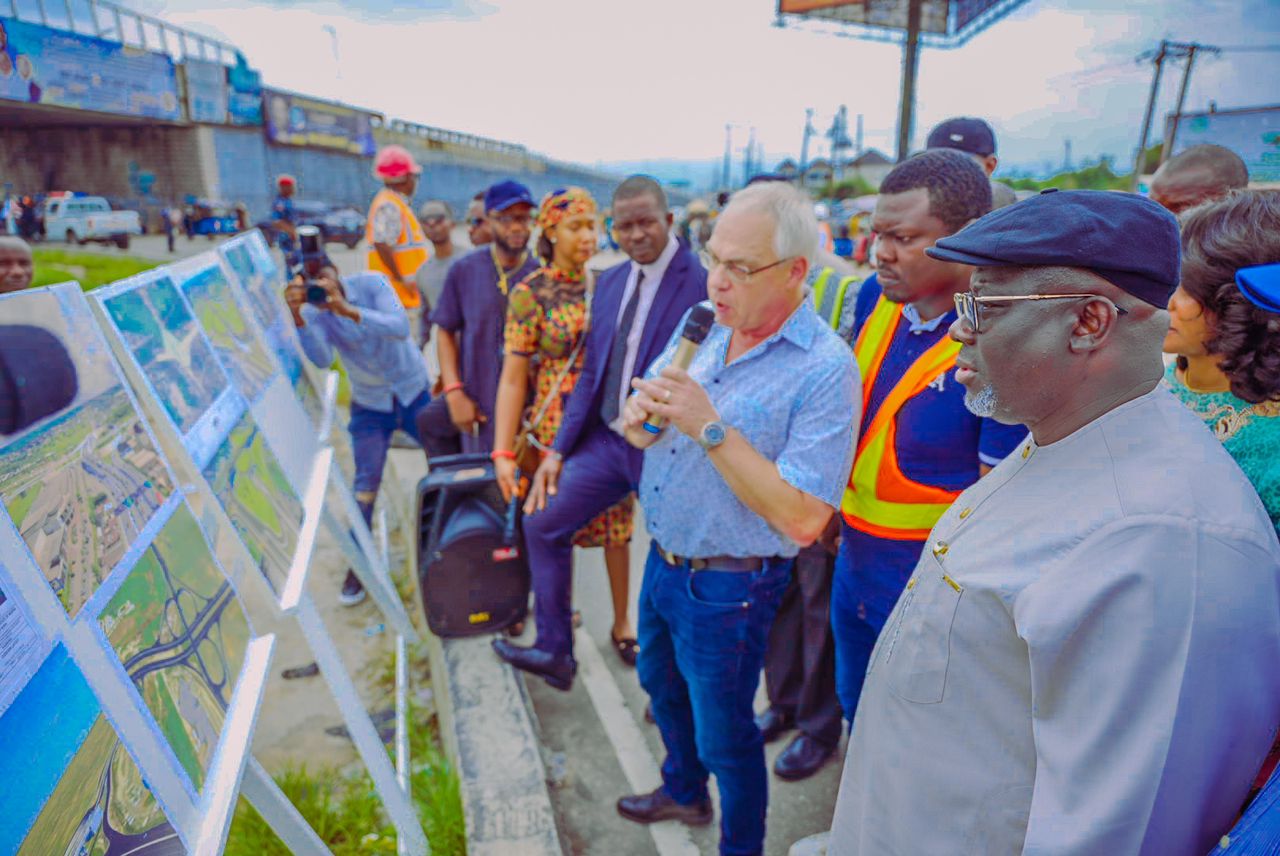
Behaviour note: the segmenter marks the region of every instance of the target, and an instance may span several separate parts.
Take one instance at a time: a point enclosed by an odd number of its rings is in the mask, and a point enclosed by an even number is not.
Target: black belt
[[[727,556],[715,556],[700,558],[693,558],[676,555],[666,550],[660,545],[655,544],[657,551],[662,559],[668,564],[674,566],[680,566],[688,563],[690,569],[695,571],[706,570],[711,570],[735,572],[753,572],[761,570],[764,565],[764,559],[756,557],[747,558]]]

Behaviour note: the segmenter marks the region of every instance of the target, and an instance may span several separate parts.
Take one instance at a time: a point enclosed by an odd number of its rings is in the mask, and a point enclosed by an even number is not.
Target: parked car
[[[366,219],[362,213],[349,206],[334,206],[321,202],[294,200],[295,226],[312,225],[319,229],[322,239],[325,243],[340,243],[352,250],[363,240],[366,226]],[[256,224],[270,238],[274,232],[273,220],[267,219]]]
[[[43,216],[46,234],[53,237],[64,237],[68,243],[84,244],[89,242],[112,243],[123,250],[129,248],[131,236],[142,234],[140,215],[135,211],[114,211],[104,197],[63,195],[57,196],[51,194],[44,203]]]

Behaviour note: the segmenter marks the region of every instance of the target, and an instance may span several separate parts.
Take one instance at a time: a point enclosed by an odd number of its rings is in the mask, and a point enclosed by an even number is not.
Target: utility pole
[[[749,136],[744,155],[743,172],[743,185],[745,186],[752,176],[754,170],[753,160],[755,152],[756,137],[756,130],[755,126],[751,126],[749,130]]]
[[[1134,165],[1130,185],[1130,191],[1137,192],[1144,162],[1145,151],[1152,121],[1163,65],[1170,45],[1168,41],[1162,40],[1159,47],[1154,53],[1148,52],[1139,56],[1138,61],[1143,62],[1151,58],[1154,62],[1154,73],[1137,150],[1134,160]]]
[[[863,152],[864,132],[863,124],[864,117],[861,113],[856,116],[855,151],[855,158],[860,157]]]
[[[1063,171],[1068,173],[1072,168],[1072,142],[1070,138],[1066,138],[1064,145],[1064,154]]]
[[[1160,160],[1162,164],[1171,156],[1189,85],[1193,66],[1197,52],[1206,52],[1217,54],[1221,52],[1219,48],[1195,43],[1184,45],[1177,45],[1178,48],[1185,51],[1186,61],[1176,106],[1172,119],[1168,124],[1161,152]]]
[[[898,162],[905,160],[910,152],[910,142],[913,134],[914,116],[914,101],[919,54],[919,39],[921,24],[923,0],[908,0],[907,30],[903,50],[902,83],[896,157]]]
[[[798,168],[798,173],[801,178],[801,182],[803,185],[803,177],[808,165],[808,156],[809,142],[812,135],[816,132],[813,126],[812,121],[814,113],[814,109],[808,107],[805,112],[806,116],[800,155],[800,162]]]
[[[726,137],[721,187],[722,190],[729,190],[731,177],[730,175],[732,155],[732,123],[725,124]]]

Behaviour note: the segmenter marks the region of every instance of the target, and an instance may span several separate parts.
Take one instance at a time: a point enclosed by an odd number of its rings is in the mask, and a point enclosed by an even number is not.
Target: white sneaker
[[[354,606],[362,602],[366,598],[366,593],[361,583],[352,570],[348,571],[338,597],[338,602],[342,605],[348,607]]]

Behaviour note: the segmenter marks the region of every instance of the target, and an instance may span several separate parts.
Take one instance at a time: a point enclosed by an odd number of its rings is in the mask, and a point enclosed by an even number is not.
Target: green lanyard
[[[496,271],[498,276],[498,287],[504,297],[508,296],[509,288],[508,280],[509,272],[503,268],[498,258],[495,245],[491,242],[490,247],[490,254]],[[511,273],[518,272],[526,262],[528,257],[528,250],[523,250],[517,262],[511,270]]]

